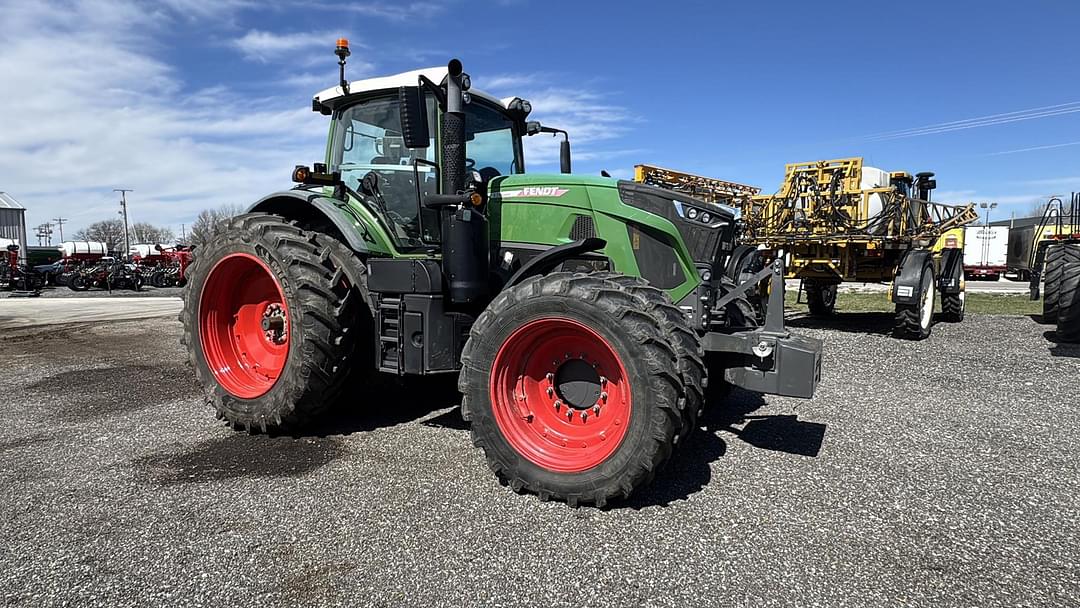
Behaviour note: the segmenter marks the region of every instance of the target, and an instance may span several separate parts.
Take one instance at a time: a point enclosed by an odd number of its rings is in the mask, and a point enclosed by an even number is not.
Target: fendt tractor
[[[473,89],[458,59],[439,68],[353,82],[344,79],[348,41],[338,41],[340,84],[315,96],[312,109],[331,118],[326,159],[294,170],[295,188],[263,197],[248,212],[221,225],[194,258],[183,311],[184,343],[211,406],[236,429],[252,432],[289,432],[336,402],[346,405],[370,402],[372,372],[407,377],[457,373],[462,415],[496,475],[515,490],[571,503],[603,505],[647,483],[696,426],[708,392],[717,399],[732,385],[759,392],[810,398],[820,377],[821,343],[784,330],[782,263],[765,268],[744,285],[736,285],[724,274],[736,233],[733,215],[710,207],[711,221],[693,220],[707,203],[634,182],[570,175],[569,144],[561,146],[562,174],[526,174],[522,139],[535,133],[565,133],[528,119],[532,104],[521,98],[501,100]],[[766,276],[773,279],[775,304],[764,326],[755,324],[744,293]]]

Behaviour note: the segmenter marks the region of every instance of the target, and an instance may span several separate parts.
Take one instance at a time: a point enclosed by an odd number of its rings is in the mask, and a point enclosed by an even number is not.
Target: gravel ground
[[[695,434],[649,491],[604,511],[542,502],[499,486],[470,442],[452,394],[428,384],[400,393],[370,387],[357,391],[356,405],[303,438],[250,436],[231,432],[201,405],[178,343],[179,327],[171,318],[3,331],[0,429],[0,600],[11,606],[181,605],[246,606],[472,605],[635,606],[793,605],[1080,606],[1080,348],[1057,345],[1028,317],[971,317],[961,325],[938,325],[928,342],[901,342],[888,337],[889,315],[849,314],[831,327],[791,321],[826,342],[825,377],[815,400],[799,401],[737,392],[731,402],[711,408],[704,431]]]

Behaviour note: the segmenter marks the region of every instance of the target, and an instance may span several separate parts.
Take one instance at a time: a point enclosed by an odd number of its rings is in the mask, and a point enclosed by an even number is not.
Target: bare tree
[[[137,222],[132,225],[134,242],[153,244],[171,244],[175,238],[175,234],[170,228],[161,226],[156,226],[147,222]]]
[[[107,250],[111,252],[118,252],[123,248],[124,236],[124,225],[122,220],[118,219],[110,219],[96,222],[83,229],[77,231],[74,235],[74,239],[80,241],[88,241],[105,243]]]
[[[197,247],[202,246],[212,233],[213,227],[219,223],[241,214],[246,210],[243,206],[235,204],[227,204],[215,209],[207,209],[200,212],[191,226],[188,244]]]

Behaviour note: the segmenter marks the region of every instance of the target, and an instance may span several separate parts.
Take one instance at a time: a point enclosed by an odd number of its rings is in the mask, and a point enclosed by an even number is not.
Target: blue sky
[[[786,162],[859,155],[881,169],[938,172],[939,200],[999,202],[995,217],[1026,213],[1041,197],[1080,189],[1080,92],[1074,34],[1080,24],[1080,4],[1072,2],[739,2],[576,2],[509,0],[311,3],[234,0],[167,0],[160,3],[100,0],[31,3],[0,0],[0,187],[26,204],[31,227],[59,214],[71,219],[68,231],[116,214],[114,187],[131,187],[132,220],[167,224],[177,230],[204,208],[227,203],[248,204],[269,191],[287,187],[290,167],[319,159],[324,146],[325,118],[310,112],[310,96],[335,82],[334,38],[346,35],[354,44],[348,73],[354,78],[400,72],[461,57],[477,88],[532,99],[535,119],[571,130],[576,172],[629,176],[635,162],[655,163],[776,190]],[[530,170],[558,170],[553,146],[530,141]]]

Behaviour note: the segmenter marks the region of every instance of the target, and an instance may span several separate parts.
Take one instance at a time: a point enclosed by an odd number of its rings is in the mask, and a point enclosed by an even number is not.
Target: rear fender
[[[305,189],[295,189],[273,193],[259,200],[249,208],[247,212],[260,212],[274,214],[297,222],[304,226],[324,232],[335,232],[332,235],[358,254],[367,255],[376,243],[367,226],[351,213],[345,205],[336,199]]]

